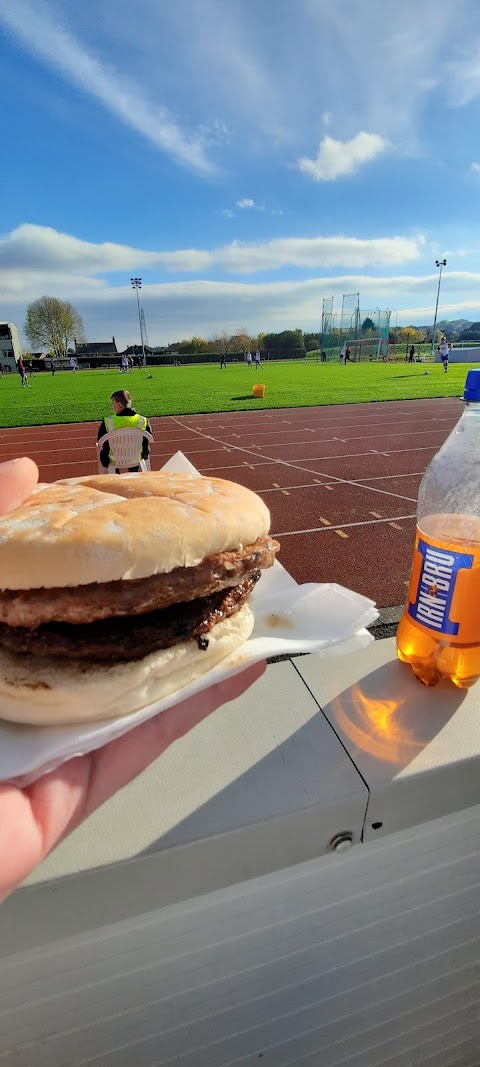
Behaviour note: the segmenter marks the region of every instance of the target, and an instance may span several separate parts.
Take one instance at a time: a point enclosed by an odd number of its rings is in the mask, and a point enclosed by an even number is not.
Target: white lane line
[[[297,536],[305,534],[321,532],[325,533],[334,532],[338,529],[342,529],[370,525],[403,521],[416,518],[416,512],[410,515],[398,516],[388,518],[374,519],[349,523],[339,524],[329,527],[322,526],[314,528],[290,531],[276,531],[271,535],[275,537]]]
[[[304,422],[317,422],[321,424],[319,428],[323,428],[328,429],[333,427],[340,428],[354,428],[356,423],[351,420],[353,418],[371,422],[376,418],[383,418],[388,419],[388,416],[378,411],[379,404],[375,404],[373,410],[365,414],[357,414],[348,419],[344,415],[332,415],[327,418],[323,415],[307,415],[304,408],[298,419],[280,420],[280,413],[283,409],[274,409],[276,414],[268,416],[266,413],[259,412],[258,414],[263,416],[264,421],[267,417],[275,418],[277,423],[281,422],[282,425],[289,425],[297,423],[297,429]],[[229,425],[247,427],[249,423],[257,428],[262,419],[252,419],[251,414],[247,416],[245,412],[229,412]],[[450,414],[446,414],[442,417],[438,415],[432,418],[429,412],[427,414],[427,420],[436,421],[443,421],[447,422],[452,421],[453,425],[458,417],[458,412],[453,412]],[[411,416],[416,415],[410,421],[418,423],[419,419],[414,411],[403,412],[399,411],[391,413],[395,416],[400,415]],[[217,429],[223,428],[223,424],[219,425],[212,420],[205,418],[203,425],[207,425]],[[201,428],[187,424],[185,428],[191,430],[198,430]],[[292,413],[298,409],[284,409]],[[311,412],[319,409],[312,408],[306,410]],[[178,416],[168,416],[172,420]],[[161,420],[162,416],[153,416]],[[362,405],[351,405],[353,407],[364,406]],[[438,412],[438,406],[434,409]],[[406,421],[404,419],[395,421]],[[234,416],[241,416],[237,418]]]
[[[362,453],[357,452],[337,455],[316,457],[304,457],[303,462],[307,462],[316,463],[325,461],[342,460],[345,458],[367,457],[372,458],[372,450],[368,452]],[[424,451],[433,451],[432,446],[420,446],[415,448],[390,450],[388,453],[376,453],[376,455],[384,455],[388,457],[397,454],[409,452]],[[255,453],[251,453],[257,461],[254,466],[257,467],[281,463],[288,466],[293,465],[281,460],[273,458],[269,459],[262,457]],[[201,471],[218,469],[218,464],[211,467],[201,467]],[[243,465],[242,464],[230,465],[227,469],[234,469]],[[389,477],[399,477],[400,475],[382,475],[378,478]],[[325,479],[328,480],[336,476],[324,475]],[[307,467],[304,472],[317,473],[316,471],[311,471]],[[367,474],[362,480],[371,480]],[[407,478],[411,474],[401,475]],[[350,479],[354,483],[356,479]]]
[[[85,458],[86,446],[70,447],[64,447],[62,443],[61,450],[63,452],[81,452]],[[51,449],[39,448],[32,448],[28,447],[28,452],[29,456],[42,455],[47,451],[51,451]],[[6,449],[2,450],[2,454],[1,459],[12,451],[14,455],[18,455],[18,450],[13,445],[12,448],[7,451]],[[95,449],[93,444],[91,452],[91,456],[87,456],[86,458],[92,458],[95,463],[97,458]],[[56,439],[51,444],[55,444],[58,439]]]
[[[311,462],[317,460],[325,460],[349,458],[353,456],[376,455],[388,456],[396,452],[405,451],[412,451],[420,449],[389,449],[388,452],[381,452],[375,449],[371,449],[365,453],[352,453],[314,457],[303,457],[303,462]],[[205,434],[200,431],[193,431],[197,434],[211,441],[217,448],[213,447],[209,449],[196,449],[192,447],[192,450],[200,454],[205,453],[219,451],[229,447],[232,449],[238,449],[249,452],[249,449],[242,449],[231,442],[227,442],[214,438],[213,435]],[[162,449],[161,455],[168,455],[169,453],[163,451],[163,447],[171,441],[171,444],[181,444],[185,439],[180,438],[174,439],[169,439],[162,436],[161,439],[154,440],[152,454],[154,457],[156,452],[156,446],[161,445]],[[373,435],[365,435],[365,438],[354,438],[347,440],[339,438],[331,438],[317,443],[319,447],[334,441],[345,443],[356,440],[369,439]],[[261,452],[250,452],[259,458],[270,459],[271,462],[284,462],[291,466],[291,461],[283,460],[279,458],[263,456]],[[62,451],[68,452],[73,451],[85,451],[85,446],[80,444],[62,447]],[[40,454],[47,449],[38,447],[39,443],[36,439],[34,443],[35,447],[28,447],[28,451],[33,455]],[[268,446],[256,445],[251,444],[250,449],[254,448],[256,450],[270,448],[285,447],[281,444]],[[290,442],[291,446],[314,444],[310,440],[302,442]],[[12,442],[8,453],[16,454],[16,444],[21,442]],[[45,443],[46,446],[51,445],[57,440],[56,436]],[[195,437],[186,440],[187,445],[191,444],[194,445]],[[94,439],[91,437],[86,440],[94,446]],[[436,444],[431,446],[424,446],[424,448],[437,448]]]
[[[299,408],[285,408],[251,411],[244,410],[204,415],[181,415],[186,420],[195,423],[202,419],[202,424],[213,423],[227,415],[236,422],[245,421],[260,422],[267,419],[278,419],[288,413],[291,418],[282,420],[287,424],[295,419],[311,421],[318,419],[333,421],[344,418],[350,421],[354,419],[369,419],[374,415],[378,417],[388,416],[384,409],[385,404],[394,415],[402,415],[413,416],[416,411],[425,408],[437,412],[446,408],[451,410],[454,401],[461,410],[460,397],[417,399],[398,401],[361,402],[357,404],[342,404],[334,405],[334,414],[331,405],[315,405]],[[173,419],[177,416],[163,416]],[[401,403],[401,408],[394,407]]]
[[[371,492],[377,493],[383,495],[387,495],[406,500],[416,503],[416,498],[409,497],[396,493],[392,493],[386,490],[380,489],[347,479],[332,475],[327,475],[323,472],[319,471],[310,472],[308,468],[304,468],[299,464],[281,459],[272,460],[281,464],[291,469],[300,470],[307,473],[312,473],[316,474],[330,482],[353,485],[357,487],[365,488]],[[241,446],[232,445],[232,450],[255,456],[256,459],[259,454]],[[195,431],[201,436],[210,440],[215,440],[212,435],[207,435],[200,431]],[[176,418],[177,424],[182,425],[177,416]],[[264,459],[272,459],[272,457],[263,456]]]
[[[375,476],[371,478],[369,477],[362,479],[358,479],[359,481],[366,480],[364,481],[379,480],[387,480],[399,478],[408,478],[412,477],[423,476],[425,472],[425,469],[419,472],[404,473],[400,474],[385,475]]]
[[[329,442],[329,440],[341,441],[345,443],[350,443],[356,441],[386,438],[389,440],[398,436],[404,437],[411,436],[416,438],[421,435],[430,434],[444,434],[443,430],[425,430],[423,431],[412,431],[409,433],[402,432],[391,434],[386,432],[379,434],[367,434],[358,436],[350,437],[346,439],[335,437],[322,441],[317,442],[320,446]],[[269,445],[256,445],[255,448],[274,449],[282,447],[286,447],[282,442]],[[290,441],[289,447],[305,445],[307,441]],[[371,449],[372,452],[378,451],[381,454],[387,454],[384,450]]]
[[[290,430],[276,431],[271,429],[262,431],[257,429],[256,431],[243,433],[242,437],[255,436],[272,436],[275,432],[285,434],[297,433],[300,427]],[[325,425],[324,429],[327,431],[333,428],[339,430],[357,428],[364,428],[361,423],[355,424],[346,423],[344,427],[335,421],[332,427]],[[391,421],[387,419],[385,423],[387,428],[394,425],[408,425],[408,421],[414,426],[418,425],[418,419],[404,420],[395,420]],[[455,424],[455,416],[442,419],[435,418],[422,420],[424,424],[429,422],[446,422]],[[311,429],[310,427],[302,427],[303,432],[316,432],[322,428]],[[377,422],[373,427],[375,429],[380,429],[382,424]],[[233,433],[230,435],[225,433],[225,436],[232,436],[238,438],[239,434]],[[431,431],[420,431],[423,432],[440,432],[440,430],[436,431],[434,427]],[[411,431],[405,430],[406,433],[411,432],[416,434],[416,430],[412,429]]]
[[[266,493],[274,493],[284,489],[289,490],[293,490],[309,488],[318,488],[322,487],[324,488],[330,483],[328,482],[323,483],[316,481],[318,482],[295,484],[297,485],[289,485],[281,486],[275,483],[274,487],[261,488],[255,491],[262,494]]]

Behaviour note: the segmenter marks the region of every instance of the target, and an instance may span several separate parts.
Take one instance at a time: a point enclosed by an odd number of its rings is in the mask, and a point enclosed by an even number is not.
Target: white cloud
[[[230,4],[215,0],[180,0],[176,4],[144,0],[139,8],[125,0],[86,0],[82,5],[63,0],[0,0],[0,18],[42,62],[60,71],[68,83],[95,97],[112,113],[160,149],[201,174],[212,173],[214,155],[264,159],[273,153],[275,167],[304,154],[306,144],[317,144],[323,133],[335,129],[346,141],[362,130],[374,130],[377,135],[398,145],[416,143],[418,118],[423,114],[426,100],[437,88],[443,95],[468,75],[463,62],[461,73],[445,76],[449,59],[465,41],[465,25],[473,26],[473,1],[457,0],[402,0],[400,20],[398,5],[372,0],[361,8],[352,0],[297,0],[297,4],[275,4],[275,36],[265,5],[249,2]],[[298,73],[298,55],[304,70],[311,71],[307,88]],[[73,112],[67,93],[62,104]],[[469,82],[476,77],[473,65]]]
[[[476,162],[472,162],[471,165],[471,170],[476,173],[480,173],[480,163]]]
[[[259,204],[255,202],[252,198],[245,198],[247,197],[237,200],[235,205],[238,209],[250,211],[252,210],[260,212],[266,212],[273,215],[282,215],[284,210],[280,209],[272,208],[266,206],[265,203]]]
[[[111,64],[103,63],[78,42],[69,31],[63,28],[47,5],[33,7],[25,0],[16,0],[14,6],[7,0],[0,0],[0,20],[20,39],[24,46],[45,62],[60,71],[64,78],[95,98],[121,121],[179,162],[204,176],[215,173],[216,168],[206,156],[203,136],[189,137],[169,110],[161,103],[149,99],[143,88],[143,80],[134,83],[124,74],[116,71]]]
[[[205,272],[217,265],[230,273],[252,273],[290,266],[306,269],[339,267],[344,268],[361,268],[385,265],[394,266],[420,258],[424,244],[423,235],[363,239],[342,236],[305,238],[276,238],[263,243],[253,244],[235,242],[210,250],[184,249],[169,251],[144,250],[110,242],[93,243],[59,232],[52,228],[29,224],[24,224],[0,239],[0,269],[4,268],[12,278],[37,271],[41,274],[64,271],[80,275],[138,271],[142,269],[163,269],[176,272]]]
[[[235,217],[235,213],[233,210],[229,209],[222,209],[221,213],[224,217],[229,218],[233,218]]]
[[[423,241],[422,236],[410,237],[397,236],[390,238],[362,239],[339,236],[334,237],[300,238],[276,238],[262,244],[245,244],[235,242],[212,252],[212,259],[230,272],[241,273],[251,273],[262,270],[270,270],[290,266],[307,269],[339,267],[348,268],[359,268],[378,265],[395,265],[420,258]]]
[[[252,332],[301,326],[306,329],[318,328],[323,296],[334,296],[336,310],[341,307],[343,293],[360,291],[361,309],[396,307],[400,321],[422,323],[433,321],[437,276],[398,275],[380,278],[365,274],[351,274],[298,281],[259,283],[189,281],[144,285],[141,295],[146,318],[150,342],[159,344],[195,334],[209,336],[223,329],[235,330],[241,320]],[[133,342],[137,337],[136,308],[130,284],[115,288],[104,283],[93,285],[89,279],[72,278],[59,277],[55,295],[66,296],[76,304],[84,318],[87,336],[92,340],[115,335],[120,344]],[[480,318],[480,273],[444,272],[440,316]],[[38,287],[39,275],[30,282],[30,289],[16,294],[3,292],[2,277],[0,272],[0,296],[5,317],[21,326],[23,322],[26,302],[46,290]]]
[[[394,307],[403,321],[428,322],[432,316],[439,274],[430,266],[428,275],[398,274],[398,267],[410,260],[417,263],[428,247],[421,236],[365,239],[350,237],[285,238],[254,245],[233,242],[209,251],[191,249],[164,251],[138,249],[109,242],[95,243],[81,240],[47,227],[24,225],[0,239],[0,303],[3,315],[22,326],[26,304],[46,292],[72,300],[84,317],[87,335],[92,339],[116,335],[122,344],[135,340],[135,318],[129,274],[146,270],[194,271],[204,274],[213,265],[238,274],[294,265],[309,270],[334,268],[327,276],[273,281],[216,281],[204,276],[194,280],[150,281],[151,273],[144,280],[141,296],[152,344],[198,333],[209,335],[221,329],[234,329],[243,320],[251,330],[285,328],[294,325],[318,329],[323,296],[334,296],[337,310],[345,292],[359,292],[362,309]],[[441,315],[480,317],[480,275],[475,272],[446,270],[442,277]],[[123,284],[114,285],[100,275],[118,272]],[[386,272],[379,276],[371,271],[383,267]],[[343,266],[344,273],[333,272]]]
[[[212,261],[212,253],[191,249],[159,252],[139,249],[110,242],[93,243],[59,232],[52,228],[28,224],[23,224],[0,240],[0,265],[10,270],[37,270],[45,272],[64,269],[74,274],[102,273],[143,269],[158,267],[178,271],[199,271],[208,269]]]
[[[458,106],[463,106],[469,103],[480,95],[480,54],[478,43],[475,49],[469,41],[468,47],[460,58],[448,63],[448,85],[453,103]]]
[[[335,127],[347,139],[361,130],[371,130],[397,144],[417,142],[417,120],[422,116],[427,98],[438,88],[446,92],[444,70],[452,51],[465,42],[465,26],[473,24],[473,0],[403,0],[401,5],[372,0],[361,6],[354,0],[299,0],[294,4],[275,4],[274,35],[268,6],[247,1],[233,4],[214,0],[183,0],[174,4],[158,4],[158,0],[145,0],[142,12],[167,11],[172,38],[165,56],[167,78],[184,78],[186,87],[203,106],[212,109],[222,103],[222,113],[244,155],[265,155],[274,144],[276,160],[284,149],[291,159],[301,154],[312,130],[317,130],[323,114],[335,116]],[[299,76],[298,57],[302,57],[302,70],[310,72],[307,81]],[[151,34],[152,61],[156,38]]]
[[[297,161],[298,169],[317,181],[330,181],[345,177],[350,177],[360,169],[362,165],[369,162],[388,148],[388,142],[378,135],[364,132],[360,132],[355,137],[348,141],[340,141],[326,135],[321,142],[317,156],[314,160],[304,156]]]

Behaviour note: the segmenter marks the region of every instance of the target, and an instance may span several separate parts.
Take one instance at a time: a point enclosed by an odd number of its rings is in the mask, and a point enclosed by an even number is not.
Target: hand
[[[0,902],[46,857],[56,844],[110,797],[139,774],[175,741],[184,735],[219,706],[241,695],[265,671],[265,663],[260,663],[225,681],[209,688],[142,724],[122,737],[87,755],[70,760],[24,789],[5,783],[0,783]],[[38,481],[38,469],[30,459],[19,459],[0,465],[0,515],[12,510],[26,499]]]

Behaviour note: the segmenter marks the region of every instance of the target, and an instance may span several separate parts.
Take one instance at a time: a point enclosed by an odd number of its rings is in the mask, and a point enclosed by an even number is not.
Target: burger
[[[0,718],[20,723],[48,725],[107,719],[129,713],[165,698],[205,674],[249,639],[255,621],[248,600],[264,568],[272,566],[279,544],[269,536],[270,515],[261,498],[244,486],[226,480],[183,474],[151,472],[118,476],[114,474],[68,479],[38,486],[22,506],[0,519]]]

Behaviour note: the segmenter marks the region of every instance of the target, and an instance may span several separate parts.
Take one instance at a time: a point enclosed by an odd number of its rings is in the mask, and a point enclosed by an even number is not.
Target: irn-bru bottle
[[[419,490],[417,529],[412,570],[406,607],[397,632],[397,653],[402,661],[410,663],[415,674],[427,687],[448,678],[459,687],[469,687],[480,677],[480,368],[468,371],[464,394],[466,409],[456,426],[427,469]]]

